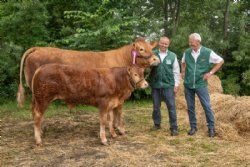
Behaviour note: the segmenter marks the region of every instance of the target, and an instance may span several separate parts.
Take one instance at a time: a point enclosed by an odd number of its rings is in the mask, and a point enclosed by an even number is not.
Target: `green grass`
[[[206,142],[200,144],[200,145],[204,152],[213,152],[217,150],[218,148],[217,144],[216,143],[208,142],[204,143]]]
[[[17,107],[17,103],[12,101],[10,101],[5,103],[1,105],[0,106],[0,119],[6,118],[10,118],[15,119],[25,120],[29,118],[30,118],[31,114],[30,110],[28,105],[25,105],[22,109]]]
[[[6,118],[10,118],[16,120],[26,120],[31,118],[32,117],[30,104],[31,104],[30,100],[29,99],[25,101],[25,103],[24,108],[19,108],[16,101],[10,101],[0,105],[0,119]],[[46,117],[49,118],[60,115],[67,114],[69,113],[69,110],[63,101],[56,101],[49,105],[49,106],[45,114]],[[128,109],[132,109],[136,107],[141,107],[148,106],[149,102],[148,100],[144,100],[140,101],[128,101],[124,104],[123,108],[124,110]],[[94,112],[98,112],[98,108],[92,106],[82,105],[77,105],[76,107],[72,109],[72,112],[80,111],[82,110],[88,113]],[[147,120],[142,121],[146,123]]]

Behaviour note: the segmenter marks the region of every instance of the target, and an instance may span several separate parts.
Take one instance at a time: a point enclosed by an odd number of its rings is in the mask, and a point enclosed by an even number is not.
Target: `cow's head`
[[[144,68],[141,68],[137,66],[129,66],[131,67],[127,67],[127,70],[130,77],[130,82],[134,88],[139,88],[144,89],[148,87],[148,84],[144,77]]]
[[[132,45],[133,45],[133,48],[131,53],[133,60],[133,64],[136,64],[142,67],[157,66],[160,62],[159,58],[153,54],[152,49],[156,47],[158,43],[159,42],[147,42],[142,38],[140,38],[136,40],[135,41]]]

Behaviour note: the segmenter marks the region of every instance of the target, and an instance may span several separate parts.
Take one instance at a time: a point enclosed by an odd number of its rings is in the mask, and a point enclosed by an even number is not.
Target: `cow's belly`
[[[96,99],[92,97],[74,97],[70,98],[66,98],[64,99],[67,104],[72,104],[76,105],[77,104],[87,105],[96,106],[97,108],[98,104],[97,99]]]

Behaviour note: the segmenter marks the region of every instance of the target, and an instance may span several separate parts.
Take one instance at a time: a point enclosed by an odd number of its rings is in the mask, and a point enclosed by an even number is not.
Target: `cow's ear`
[[[155,48],[158,44],[158,42],[156,41],[151,41],[150,44],[152,47],[153,48]]]
[[[134,43],[132,45],[134,50],[135,48],[136,50],[136,43]]]
[[[131,68],[133,67],[127,67],[127,71],[130,75],[131,72]]]

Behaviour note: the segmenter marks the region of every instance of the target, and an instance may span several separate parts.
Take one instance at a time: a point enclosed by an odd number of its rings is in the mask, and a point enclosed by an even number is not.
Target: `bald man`
[[[175,102],[175,93],[177,92],[179,84],[180,69],[178,63],[176,54],[172,52],[168,49],[170,42],[169,38],[165,37],[161,37],[159,41],[159,46],[154,52],[159,58],[161,62],[158,66],[154,67],[152,67],[149,78],[150,80],[150,85],[152,89],[153,105],[153,112],[152,116],[154,123],[154,125],[153,130],[157,130],[161,128],[161,111],[160,109],[161,105],[161,101],[164,101],[168,108],[169,120],[171,135],[174,136],[178,135],[178,131],[176,111]]]
[[[195,95],[196,93],[200,101],[205,112],[207,125],[208,129],[208,133],[209,137],[215,137],[214,115],[210,103],[210,99],[207,86],[207,81],[216,71],[220,69],[220,68],[225,61],[212,50],[201,45],[201,37],[198,33],[194,33],[189,36],[189,44],[190,48],[185,51],[183,55],[182,62],[181,67],[182,65],[182,70],[181,75],[184,80],[185,94],[186,103],[187,101],[189,121],[191,128],[187,135],[194,135],[197,131],[197,123],[195,109]],[[211,69],[211,64],[216,64],[212,67]]]

